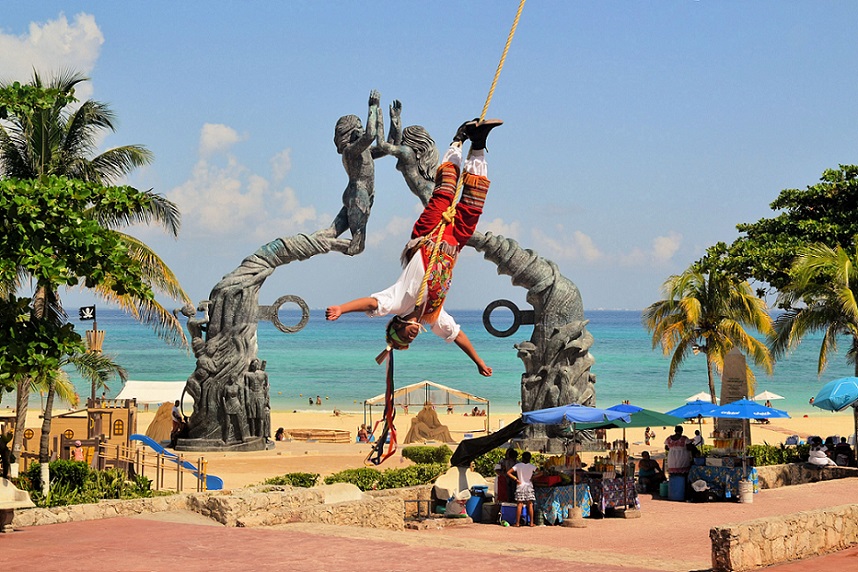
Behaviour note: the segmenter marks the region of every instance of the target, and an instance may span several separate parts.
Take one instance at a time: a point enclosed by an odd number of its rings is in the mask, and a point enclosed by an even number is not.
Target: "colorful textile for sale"
[[[589,486],[585,484],[579,484],[575,486],[535,487],[536,496],[535,509],[542,512],[544,524],[560,524],[565,518],[571,518],[570,512],[575,504],[581,508],[583,517],[590,517],[592,501]],[[575,499],[573,504],[573,493]]]
[[[590,492],[593,499],[593,505],[597,508],[604,514],[607,508],[626,507],[626,508],[633,507],[639,509],[640,506],[635,487],[634,477],[630,476],[625,478],[625,486],[622,478],[606,479],[588,479],[587,482],[590,487]]]
[[[743,467],[692,466],[688,475],[687,482],[692,483],[698,480],[704,480],[707,484],[710,490],[723,498],[726,490],[726,485],[729,485],[732,498],[738,498],[739,492],[738,484],[743,478]],[[754,494],[759,493],[759,486],[758,473],[755,467],[748,468],[747,479],[752,481]]]

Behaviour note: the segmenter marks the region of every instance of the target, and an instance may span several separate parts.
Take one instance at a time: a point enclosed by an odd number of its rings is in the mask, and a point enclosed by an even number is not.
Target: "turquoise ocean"
[[[385,321],[351,313],[332,323],[324,320],[324,310],[313,310],[307,326],[296,334],[283,334],[268,322],[259,323],[258,357],[267,361],[272,409],[279,410],[318,411],[318,406],[308,406],[308,397],[320,395],[324,409],[362,412],[362,401],[383,393],[385,369],[373,360],[384,347],[382,332]],[[651,338],[642,325],[640,311],[585,311],[589,330],[596,339],[590,351],[596,361],[591,370],[596,376],[596,405],[605,408],[624,401],[662,412],[683,404],[687,397],[708,389],[704,355],[690,357],[671,389],[666,385],[669,360],[658,348],[652,349]],[[472,362],[453,344],[449,344],[430,333],[422,334],[409,350],[396,353],[396,387],[400,387],[427,379],[489,399],[492,413],[519,412],[522,365],[512,345],[530,338],[533,326],[524,326],[508,338],[495,338],[483,328],[481,310],[451,311],[495,374],[490,378],[481,378]],[[185,350],[167,345],[149,329],[118,310],[98,308],[98,328],[106,332],[104,351],[129,371],[129,379],[151,381],[183,381],[194,371],[195,359]],[[825,382],[854,373],[845,360],[846,340],[841,344],[822,377],[816,375],[820,337],[806,338],[796,351],[776,364],[773,376],[757,371],[757,393],[768,390],[785,397],[772,405],[789,411],[792,416],[822,412],[807,403]],[[506,329],[513,318],[498,311],[492,317],[495,328]],[[281,310],[283,324],[298,323],[298,313]],[[80,395],[89,395],[88,385],[71,373]],[[121,388],[120,380],[111,381],[108,397],[116,396]],[[75,322],[76,329],[83,333],[93,322]],[[34,396],[34,407],[40,397]]]

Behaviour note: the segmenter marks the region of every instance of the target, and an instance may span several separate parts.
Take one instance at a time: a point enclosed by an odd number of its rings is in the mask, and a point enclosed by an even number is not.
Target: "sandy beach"
[[[362,413],[342,413],[338,416],[331,411],[307,412],[273,411],[272,416],[272,431],[282,426],[287,432],[291,429],[324,429],[350,431],[351,443],[327,443],[292,440],[276,442],[274,450],[248,453],[188,453],[189,458],[205,457],[208,462],[209,473],[223,478],[226,488],[236,488],[258,483],[267,478],[290,472],[314,472],[324,476],[344,469],[363,467],[370,445],[354,442],[357,430],[364,421]],[[802,438],[812,435],[836,435],[847,436],[852,433],[853,419],[851,411],[775,420],[769,425],[752,423],[751,438],[754,444],[782,444],[787,436],[795,434]],[[485,434],[484,429],[488,419],[494,431],[518,418],[518,413],[496,413],[488,417],[475,417],[439,412],[440,421],[447,425],[454,439],[459,441],[469,434],[478,437]],[[657,436],[650,446],[644,446],[643,428],[627,429],[626,435],[631,453],[634,457],[644,450],[657,454],[662,452],[664,439],[673,432],[673,427],[654,427]],[[396,421],[397,430],[402,441],[417,412],[412,409],[407,413],[398,410]],[[144,433],[154,415],[154,409],[140,414],[138,432]],[[397,454],[378,468],[382,469],[407,465],[409,461]],[[610,442],[622,438],[622,429],[610,429],[607,437]],[[712,429],[712,419],[707,419],[703,425],[703,435],[707,440]],[[686,434],[693,434],[696,424],[685,424]],[[587,463],[587,453],[583,457]]]

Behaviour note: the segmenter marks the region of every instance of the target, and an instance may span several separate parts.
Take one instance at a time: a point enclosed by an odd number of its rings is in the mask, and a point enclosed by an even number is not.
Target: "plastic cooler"
[[[466,514],[476,523],[482,522],[482,507],[485,501],[488,489],[488,486],[480,485],[475,485],[470,489],[471,495],[466,504]]]
[[[517,503],[501,503],[500,516],[501,521],[507,522],[509,524],[513,526],[516,522]],[[522,512],[521,516],[522,524],[529,524],[529,516],[527,512],[527,505],[522,505]]]
[[[675,475],[670,475],[668,482],[668,498],[672,501],[685,501],[685,494],[686,478],[682,475]]]

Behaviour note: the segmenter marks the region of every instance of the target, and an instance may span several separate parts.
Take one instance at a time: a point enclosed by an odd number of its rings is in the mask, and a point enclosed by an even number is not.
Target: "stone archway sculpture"
[[[525,367],[521,383],[521,411],[530,411],[574,403],[590,406],[595,406],[595,375],[589,371],[595,360],[589,351],[594,339],[587,329],[580,292],[573,282],[562,275],[556,264],[541,257],[532,250],[523,248],[514,240],[490,233],[475,233],[468,244],[497,266],[498,273],[511,276],[513,285],[527,288],[526,300],[533,308],[532,322],[535,327],[530,340],[518,343],[514,346]],[[526,447],[533,450],[554,451],[559,450],[560,440],[551,439],[559,435],[554,427],[529,426]]]
[[[303,301],[293,296],[282,297],[272,306],[258,306],[259,290],[277,267],[334,251],[354,256],[363,250],[366,224],[374,198],[374,160],[385,155],[394,156],[410,190],[426,205],[431,190],[438,154],[434,142],[422,126],[400,127],[401,104],[396,100],[391,107],[391,129],[387,142],[380,137],[383,127],[377,91],[370,94],[369,114],[365,131],[355,116],[343,116],[335,128],[335,141],[350,180],[343,198],[344,207],[330,227],[313,233],[279,238],[261,247],[221,280],[197,309],[189,305],[180,310],[188,319],[192,350],[198,362],[184,389],[194,398],[194,411],[189,420],[189,438],[178,440],[177,449],[192,451],[231,450],[258,451],[267,447],[270,428],[267,376],[257,357],[257,324],[260,319],[270,319],[283,331],[298,331],[310,315]],[[467,244],[498,266],[498,273],[511,276],[513,285],[527,288],[527,301],[534,307],[534,330],[532,338],[515,346],[526,368],[522,378],[522,411],[527,411],[569,403],[593,405],[595,377],[589,371],[594,360],[588,351],[594,339],[587,331],[580,294],[576,286],[561,274],[556,265],[508,238],[476,232]],[[297,302],[304,312],[301,324],[291,328],[278,326],[277,307],[287,301]],[[548,450],[551,436],[539,428],[530,434],[532,448]],[[247,413],[234,406],[243,394],[255,402]],[[338,238],[347,228],[352,231],[352,240]],[[264,391],[264,399],[260,405],[259,391]],[[375,147],[366,143],[375,139]]]

